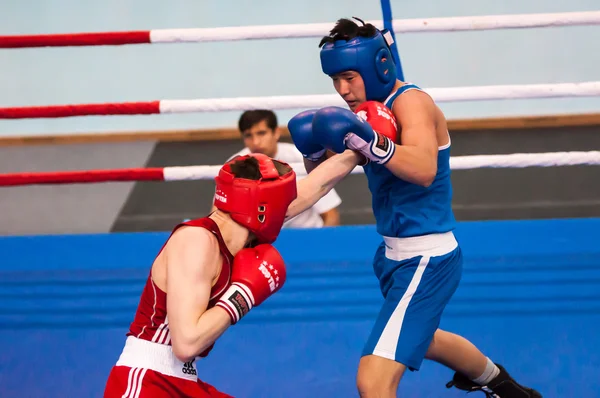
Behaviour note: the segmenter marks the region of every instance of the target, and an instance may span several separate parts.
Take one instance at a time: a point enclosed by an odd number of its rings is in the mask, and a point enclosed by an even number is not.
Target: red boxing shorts
[[[117,363],[112,369],[107,381],[103,398],[154,398],[171,397],[234,398],[231,396],[220,392],[210,385],[198,379],[195,360],[184,363],[175,357],[170,346],[156,343],[129,336],[122,353]]]

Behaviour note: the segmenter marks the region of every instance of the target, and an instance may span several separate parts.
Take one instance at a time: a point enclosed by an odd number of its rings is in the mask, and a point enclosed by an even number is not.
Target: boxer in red
[[[137,312],[128,332],[125,346],[107,381],[104,394],[106,398],[213,397],[231,397],[199,379],[196,364],[197,357],[206,357],[219,337],[253,308],[259,305],[282,287],[287,276],[283,259],[272,245],[282,228],[289,204],[297,197],[296,175],[289,165],[274,160],[264,155],[256,154],[232,159],[222,167],[216,179],[215,212],[206,217],[193,220],[177,225],[155,259],[141,296]],[[300,206],[294,206],[300,211],[310,204]]]

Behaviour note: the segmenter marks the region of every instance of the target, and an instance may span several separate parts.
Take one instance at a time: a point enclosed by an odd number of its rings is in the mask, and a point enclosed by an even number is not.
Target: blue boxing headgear
[[[378,31],[374,37],[356,37],[349,40],[338,40],[324,45],[321,50],[320,55],[322,70],[325,74],[332,76],[339,73],[352,70],[360,74],[364,82],[367,100],[383,101],[391,92],[396,82],[397,75],[396,67],[387,40],[393,41],[389,32]]]

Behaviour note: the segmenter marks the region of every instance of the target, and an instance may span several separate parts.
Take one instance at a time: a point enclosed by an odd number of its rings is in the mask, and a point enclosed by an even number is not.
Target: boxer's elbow
[[[421,165],[419,174],[420,178],[420,185],[426,188],[430,187],[433,183],[437,175],[438,168],[437,167],[437,152],[432,151],[425,159],[425,160]]]
[[[437,170],[435,167],[431,169],[427,168],[418,168],[408,169],[408,170],[399,168],[389,167],[390,171],[397,177],[403,180],[416,185],[426,188],[430,187],[433,183],[436,177]]]
[[[431,170],[423,170],[418,176],[415,183],[421,186],[426,188],[430,187],[433,183],[435,179],[436,175],[436,171],[435,168]]]
[[[187,362],[191,360],[196,357],[198,353],[198,349],[190,342],[180,338],[178,339],[172,338],[171,342],[173,354],[175,355],[177,359],[183,362]]]
[[[188,362],[195,358],[197,356],[191,354],[191,351],[185,351],[177,350],[173,347],[173,352],[175,356],[179,361],[184,362]]]
[[[171,344],[173,353],[181,362],[187,362],[195,358],[211,344],[210,342],[204,342],[201,337],[188,335],[174,335],[172,332],[171,337]]]
[[[421,160],[415,163],[410,174],[412,183],[426,188],[430,187],[433,183],[436,177],[437,173],[437,163],[436,159],[419,159]]]

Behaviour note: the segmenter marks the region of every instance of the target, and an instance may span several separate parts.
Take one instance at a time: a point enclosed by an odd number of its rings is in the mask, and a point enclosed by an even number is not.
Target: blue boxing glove
[[[316,141],[313,136],[312,123],[314,115],[317,110],[308,110],[295,115],[288,123],[288,128],[292,139],[296,147],[302,154],[306,158],[312,161],[317,161],[323,157],[326,152],[326,149]]]
[[[381,134],[374,130],[368,122],[356,114],[349,110],[337,107],[328,107],[318,110],[314,116],[312,125],[314,138],[324,147],[338,153],[342,153],[347,149],[351,149],[361,153],[369,160],[379,164],[385,164],[391,159],[395,152],[395,145],[393,141],[385,135]]]

